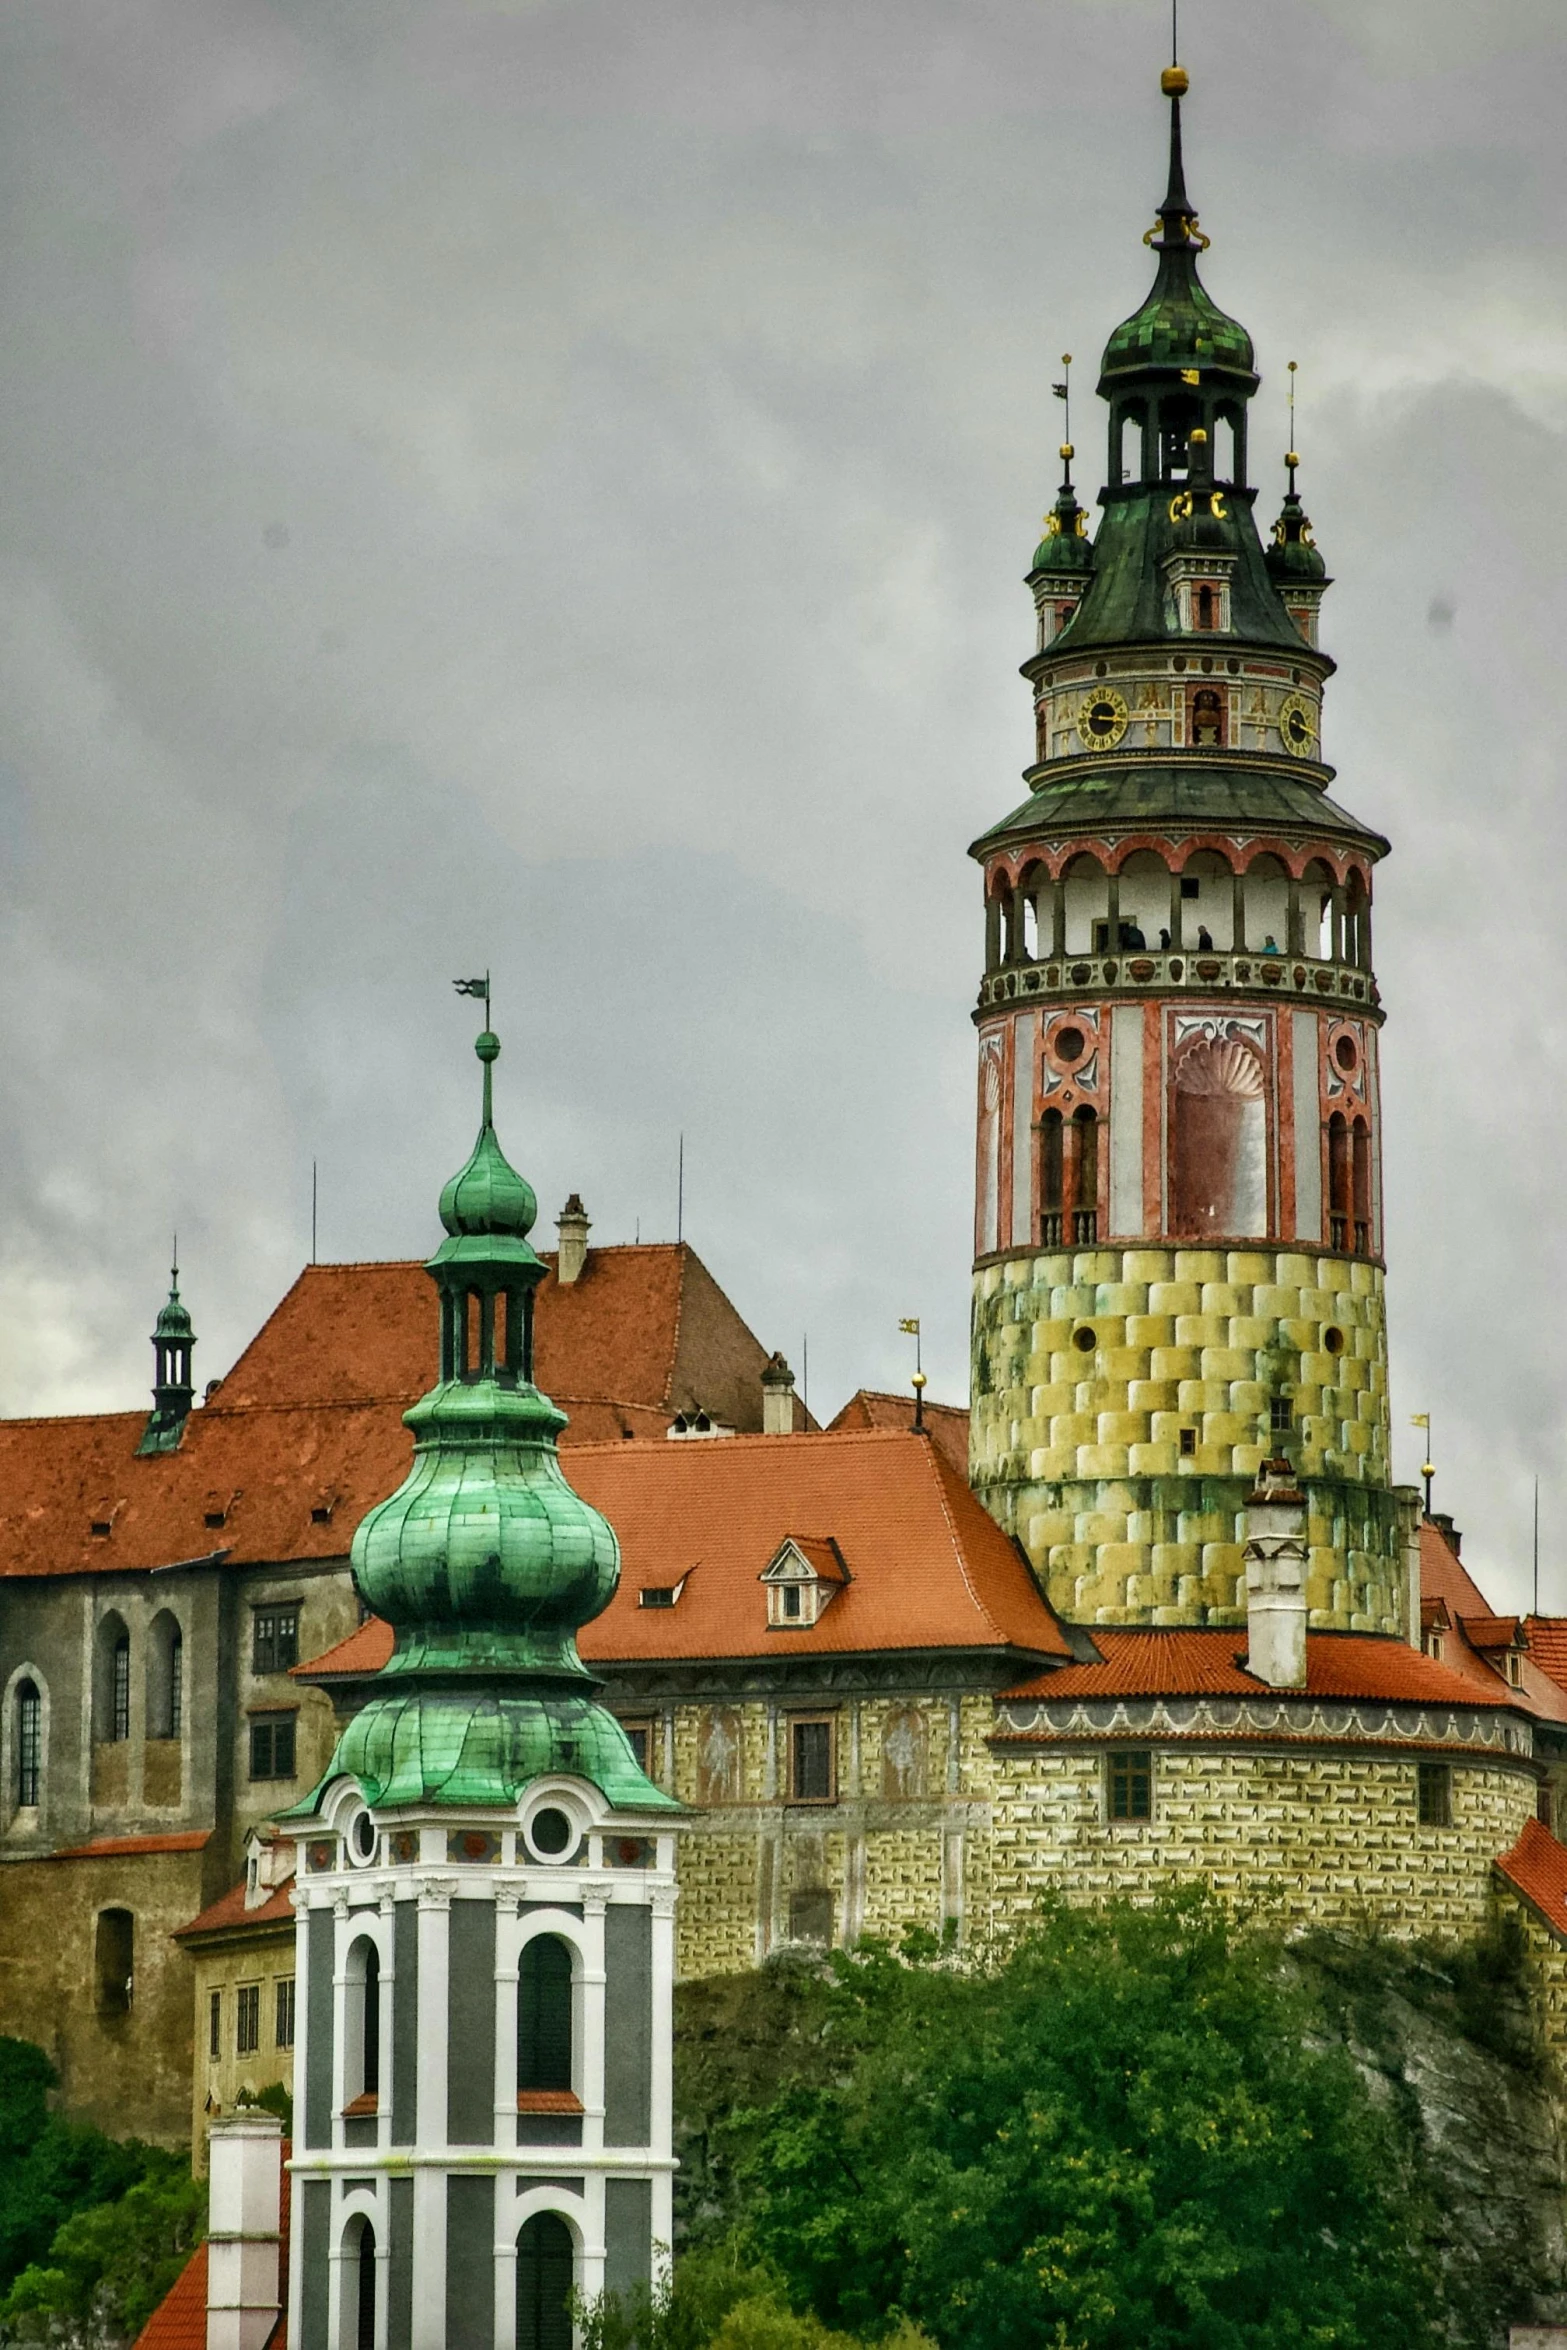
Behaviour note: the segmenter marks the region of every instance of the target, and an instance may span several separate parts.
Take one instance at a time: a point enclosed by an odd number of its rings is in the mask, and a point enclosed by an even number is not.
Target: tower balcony
[[[1303,1002],[1345,1001],[1377,1011],[1381,1001],[1373,974],[1355,965],[1253,951],[1132,949],[1110,954],[1096,952],[1008,962],[985,974],[977,1006],[981,1013],[1009,1004],[1062,995],[1204,995],[1231,992]]]

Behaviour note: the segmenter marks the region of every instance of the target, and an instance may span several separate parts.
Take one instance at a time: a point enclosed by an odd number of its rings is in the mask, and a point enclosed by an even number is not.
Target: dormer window
[[[1444,1634],[1434,1627],[1425,1633],[1423,1643],[1425,1654],[1434,1661],[1443,1661],[1445,1646]]]
[[[814,1626],[843,1585],[850,1579],[836,1542],[829,1538],[788,1537],[760,1577],[767,1594],[769,1628],[800,1630]]]
[[[690,1570],[673,1583],[640,1586],[638,1597],[639,1605],[645,1609],[671,1609],[679,1602]]]
[[[1506,1678],[1511,1688],[1520,1689],[1523,1685],[1523,1660],[1521,1652],[1516,1649],[1510,1649],[1505,1656]]]

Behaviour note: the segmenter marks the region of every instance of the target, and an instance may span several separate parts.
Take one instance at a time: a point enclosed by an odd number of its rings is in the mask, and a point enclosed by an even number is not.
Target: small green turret
[[[373,1806],[512,1804],[529,1781],[552,1771],[586,1778],[617,1808],[666,1811],[679,1808],[642,1774],[619,1722],[596,1701],[600,1686],[576,1653],[575,1632],[607,1607],[619,1579],[619,1548],[608,1522],[566,1483],[555,1444],[567,1417],[533,1384],[533,1297],[546,1269],[527,1239],[536,1215],[535,1194],[502,1152],[492,1124],[492,1070],[500,1042],[487,1030],[475,1046],[484,1069],[483,1118],[473,1154],[440,1195],[447,1236],[427,1266],[440,1296],[440,1382],[404,1415],[416,1438],[413,1464],[399,1491],[370,1510],[355,1533],[351,1555],[355,1584],[365,1604],[394,1627],[395,1649],[363,1708],[345,1731],[321,1788],[300,1809],[308,1815],[331,1780],[350,1774]]]
[[[155,1356],[153,1406],[137,1449],[138,1455],[152,1455],[177,1449],[193,1402],[192,1353],[196,1341],[190,1314],[178,1291],[177,1244],[169,1295],[157,1317],[152,1338]]]

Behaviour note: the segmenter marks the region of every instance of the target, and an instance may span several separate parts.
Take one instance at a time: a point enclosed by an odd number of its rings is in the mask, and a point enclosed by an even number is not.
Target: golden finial
[[[1068,441],[1060,445],[1059,454],[1063,461],[1070,462],[1075,455],[1075,446]]]
[[[1178,98],[1185,95],[1189,88],[1189,77],[1185,69],[1178,65],[1171,65],[1161,72],[1161,91],[1167,98]]]

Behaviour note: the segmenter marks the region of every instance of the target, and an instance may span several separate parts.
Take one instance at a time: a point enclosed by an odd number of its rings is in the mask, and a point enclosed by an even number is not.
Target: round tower
[[[1037,753],[1025,802],[973,845],[985,872],[986,968],[980,992],[971,1477],[978,1496],[1027,1549],[1046,1594],[1065,1617],[1098,1623],[1205,1624],[1245,1619],[1246,1500],[1265,1459],[1286,1458],[1307,1501],[1309,1621],[1321,1627],[1407,1632],[1401,1505],[1390,1486],[1378,1090],[1379,1000],[1371,965],[1371,872],[1388,844],[1330,798],[1320,714],[1332,663],[1317,644],[1326,575],[1289,468],[1289,490],[1266,549],[1258,536],[1247,459],[1249,405],[1258,385],[1250,336],[1216,306],[1197,275],[1205,238],[1186,193],[1181,146],[1182,69],[1163,76],[1170,107],[1170,182],[1150,233],[1158,270],[1147,301],[1109,337],[1097,388],[1108,409],[1108,467],[1093,539],[1068,480],[1033,561],[1037,646],[1023,670],[1034,691]]]

